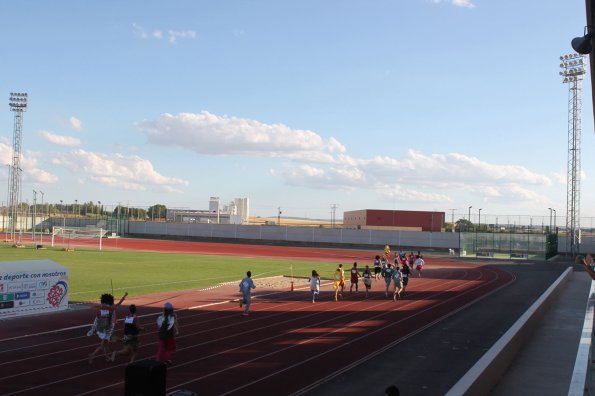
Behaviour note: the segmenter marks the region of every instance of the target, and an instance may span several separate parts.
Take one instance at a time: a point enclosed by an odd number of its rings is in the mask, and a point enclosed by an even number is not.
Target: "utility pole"
[[[336,204],[332,204],[330,205],[331,209],[331,224],[332,228],[335,228],[336,210],[338,205]]]
[[[454,215],[454,211],[457,209],[448,209],[451,210],[452,222],[452,228],[451,232],[455,232],[455,228]]]

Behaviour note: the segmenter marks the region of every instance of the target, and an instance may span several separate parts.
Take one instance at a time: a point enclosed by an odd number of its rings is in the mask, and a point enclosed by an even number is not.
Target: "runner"
[[[352,268],[350,272],[351,277],[350,278],[350,293],[352,293],[353,286],[355,285],[356,294],[357,292],[358,294],[358,289],[359,277],[361,276],[357,268],[357,262],[354,262]]]
[[[403,288],[403,279],[401,271],[400,271],[398,266],[395,266],[392,276],[394,284],[394,288],[393,301],[395,302],[398,297],[400,300],[402,290]]]
[[[365,297],[368,298],[369,292],[369,291],[371,288],[371,279],[372,275],[368,265],[366,265],[366,267],[362,275],[363,277],[363,282],[365,286],[366,292],[366,293]]]
[[[410,273],[411,275],[411,270],[407,263],[405,262],[404,262],[401,270],[402,276],[403,288],[400,296],[404,296],[408,284]]]
[[[339,264],[339,265],[335,272],[334,277],[334,281],[333,286],[335,290],[335,295],[334,297],[335,301],[338,301],[338,297],[342,297],[342,292],[344,285],[344,272],[342,268],[342,264]]]
[[[312,270],[312,275],[310,279],[310,287],[312,295],[312,303],[316,302],[315,301],[316,296],[319,295],[320,289],[320,277],[316,270]]]
[[[139,341],[138,336],[139,332],[144,329],[139,323],[138,317],[136,314],[136,305],[133,304],[129,306],[129,312],[124,321],[124,335],[123,339],[124,345],[120,351],[114,351],[111,356],[111,361],[114,362],[117,355],[125,354],[130,355],[130,364],[135,361],[138,350]]]
[[[425,261],[424,261],[422,256],[420,255],[415,261],[415,268],[418,272],[418,277],[421,277],[422,275],[422,271],[424,264],[425,266]]]
[[[390,247],[388,243],[386,243],[384,249],[384,258],[387,260],[391,259],[390,258]]]
[[[91,329],[87,334],[87,336],[92,336],[93,334],[97,334],[100,340],[100,344],[89,356],[89,365],[93,362],[95,355],[101,351],[103,351],[106,360],[110,361],[109,352],[109,343],[111,340],[116,322],[116,313],[117,309],[122,303],[128,294],[127,291],[116,305],[114,305],[114,296],[108,293],[101,295],[100,300],[101,305],[99,306]]]
[[[376,255],[374,262],[374,276],[377,281],[379,279],[381,275],[381,271],[380,256],[378,255]]]
[[[177,317],[174,311],[173,305],[167,301],[164,306],[164,312],[157,318],[158,334],[158,347],[155,360],[159,362],[164,362],[166,365],[171,366],[173,356],[176,351],[176,337],[178,334],[178,328]]]
[[[248,317],[251,303],[251,290],[256,288],[255,287],[254,283],[251,277],[251,271],[247,271],[246,276],[239,284],[240,292],[242,296],[240,300],[240,309],[245,303],[245,307],[243,315]]]
[[[388,291],[392,280],[393,270],[392,266],[389,262],[386,267],[382,270],[382,275],[386,283],[385,296],[388,297]]]

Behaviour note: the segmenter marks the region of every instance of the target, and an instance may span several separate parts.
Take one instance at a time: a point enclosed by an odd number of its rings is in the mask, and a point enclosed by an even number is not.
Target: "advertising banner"
[[[68,308],[68,292],[69,288],[68,277],[68,269],[50,260],[31,260],[27,261],[20,261],[0,262],[0,318],[51,312],[59,311]]]

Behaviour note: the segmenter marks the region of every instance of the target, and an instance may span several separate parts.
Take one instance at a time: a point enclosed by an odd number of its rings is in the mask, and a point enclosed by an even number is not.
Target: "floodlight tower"
[[[11,239],[15,242],[15,234],[19,208],[20,204],[19,200],[21,195],[21,170],[20,166],[21,154],[22,129],[23,121],[23,113],[26,111],[28,103],[28,93],[10,93],[10,94],[9,104],[10,108],[14,113],[14,124],[13,141],[12,162],[9,174],[10,183],[9,190],[9,200],[8,205],[9,211],[8,215],[9,219],[9,227],[11,234]]]
[[[582,119],[581,115],[582,109],[582,90],[583,80],[586,73],[586,57],[578,54],[568,54],[560,57],[561,62],[561,68],[560,75],[564,77],[563,83],[567,83],[569,88],[568,101],[568,145],[567,180],[567,211],[566,220],[567,242],[567,249],[573,256],[580,251],[580,188],[581,166],[581,134],[582,130],[581,123]]]

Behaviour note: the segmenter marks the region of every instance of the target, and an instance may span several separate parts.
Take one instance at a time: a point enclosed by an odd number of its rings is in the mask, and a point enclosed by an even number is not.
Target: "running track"
[[[237,302],[237,285],[229,285],[208,290],[168,293],[127,300],[138,305],[145,329],[142,333],[139,359],[152,357],[156,350],[156,331],[155,318],[164,301],[173,301],[178,311],[180,330],[174,364],[167,372],[167,389],[171,391],[182,388],[192,390],[201,395],[256,394],[294,394],[308,389],[380,353],[513,281],[513,275],[501,270],[429,257],[423,278],[412,277],[405,298],[396,302],[385,298],[383,281],[373,282],[372,295],[366,300],[362,293],[346,294],[338,303],[332,300],[332,286],[323,283],[320,301],[312,305],[308,290],[285,291],[257,289],[250,317],[242,317]],[[0,395],[120,395],[124,393],[124,374],[126,359],[122,356],[114,363],[106,362],[99,356],[91,366],[86,357],[97,345],[97,337],[85,337],[94,311],[81,308],[64,313],[2,321],[0,337]],[[373,253],[360,251],[185,242],[131,240],[120,239],[117,248],[127,248],[209,254],[230,254],[308,259],[323,261],[345,261],[355,257],[373,257]]]

